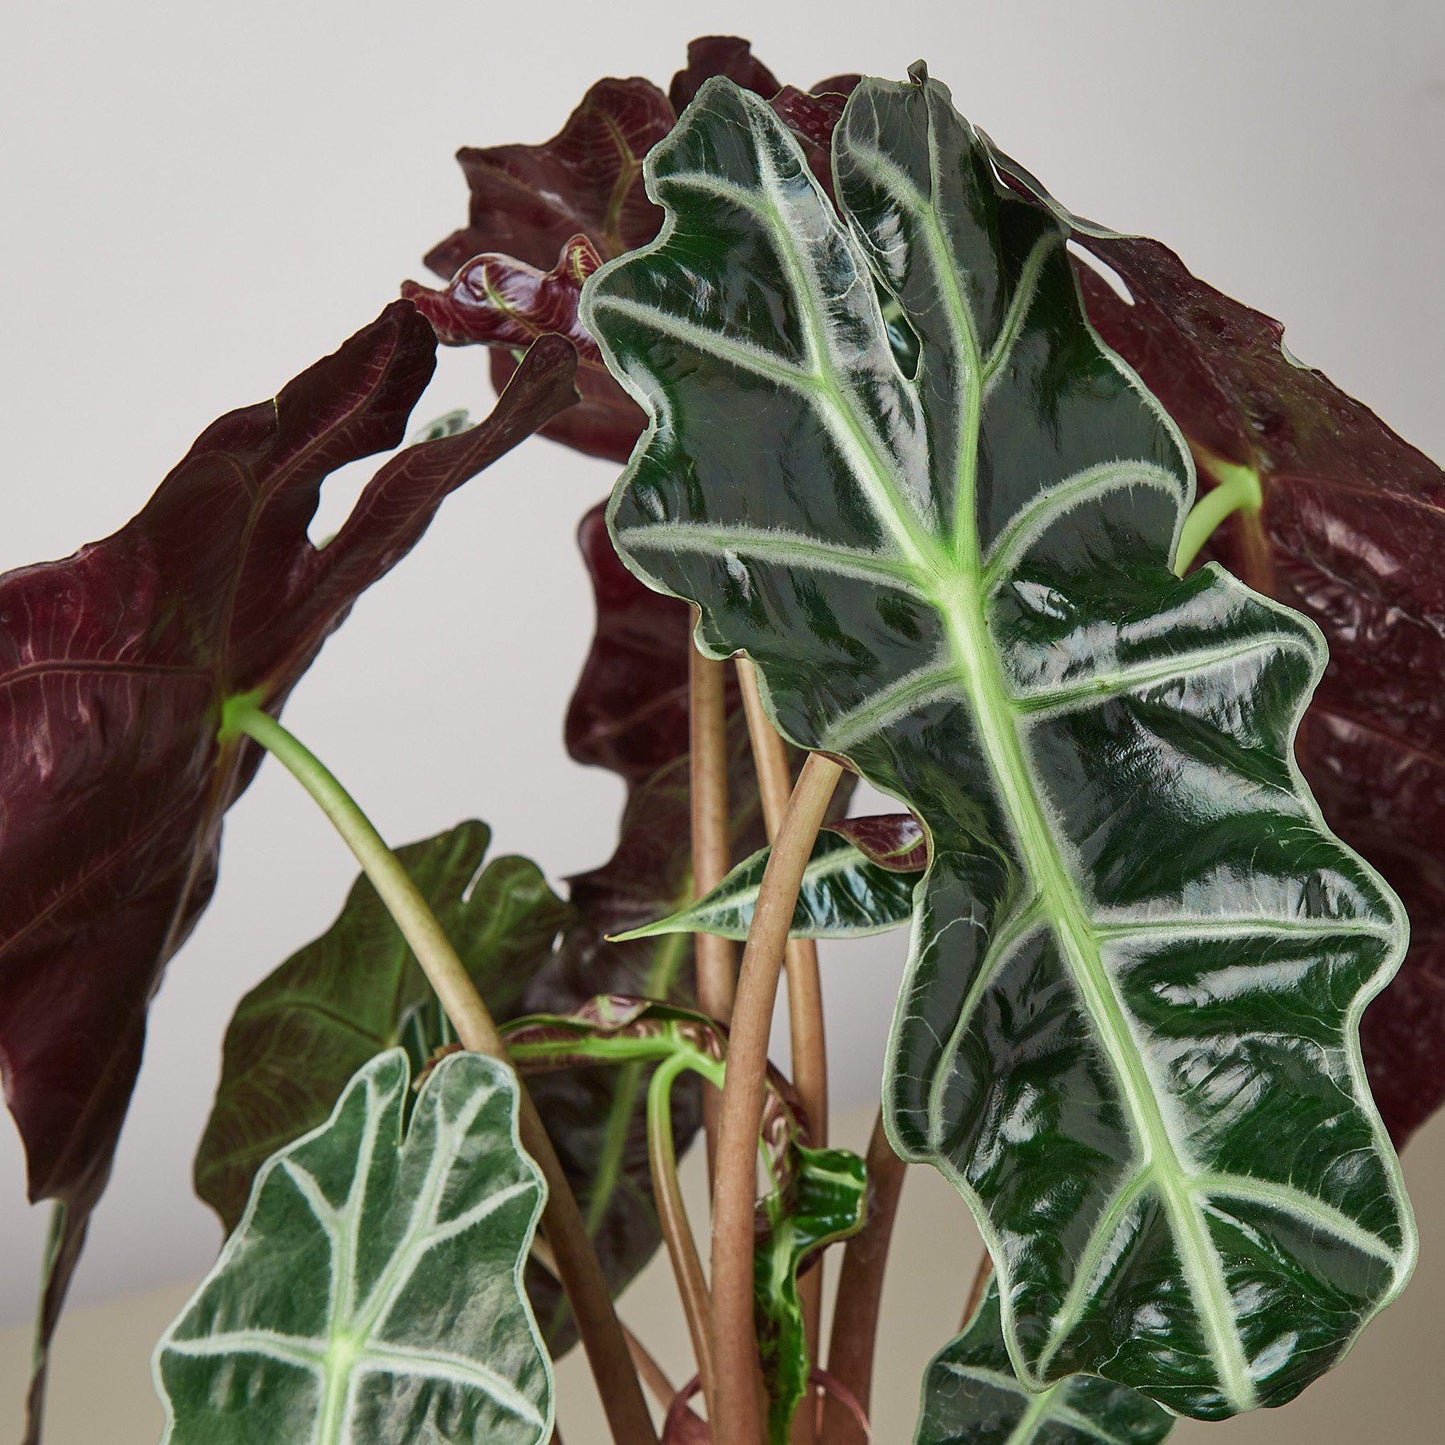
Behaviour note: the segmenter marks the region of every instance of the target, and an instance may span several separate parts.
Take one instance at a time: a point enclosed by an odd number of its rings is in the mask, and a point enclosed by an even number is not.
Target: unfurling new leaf
[[[476,1053],[445,1057],[428,1076],[402,1135],[411,1072],[403,1049],[380,1054],[353,1078],[326,1124],[271,1157],[258,1175],[244,1216],[208,1278],[157,1347],[154,1373],[168,1413],[164,1445],[257,1445],[263,1441],[339,1445],[351,1441],[487,1441],[489,1445],[546,1445],[552,1429],[552,1372],[520,1281],[545,1196],[541,1176],[517,1139],[517,1080],[505,1065]]]
[[[754,1311],[759,1352],[769,1396],[769,1426],[771,1445],[787,1445],[795,1412],[809,1396],[811,1363],[797,1278],[824,1247],[859,1232],[867,1215],[867,1190],[864,1161],[850,1151],[832,1148],[814,1148],[794,1143],[788,1182],[763,1200],[758,1210],[765,1226],[754,1250]]]
[[[1034,1390],[1083,1370],[1140,1388],[1175,1410],[1210,1419],[1290,1398],[1330,1365],[1409,1274],[1415,1239],[1394,1156],[1367,1091],[1357,1042],[1360,1011],[1397,968],[1406,936],[1398,903],[1373,872],[1329,834],[1291,759],[1292,736],[1324,660],[1317,630],[1211,567],[1179,581],[1169,566],[1194,483],[1186,450],[1164,411],[1086,325],[1057,218],[1009,192],[941,86],[922,78],[910,86],[867,81],[852,95],[833,143],[841,221],[772,110],[736,87],[713,81],[647,163],[648,187],[669,218],[657,243],[600,269],[585,292],[582,319],[653,421],[608,514],[618,544],[640,575],[699,606],[708,651],[754,658],[777,724],[796,743],[841,755],[920,817],[931,843],[906,983],[895,1019],[885,1098],[895,1148],[941,1167],[975,1210],[1000,1272],[1005,1339],[1019,1375]],[[915,357],[900,364],[879,297],[918,343]]]

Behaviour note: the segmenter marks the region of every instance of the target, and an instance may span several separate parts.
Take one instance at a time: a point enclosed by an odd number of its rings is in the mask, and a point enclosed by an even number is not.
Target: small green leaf
[[[268,1156],[325,1119],[356,1069],[385,1049],[405,1043],[415,1068],[448,1036],[431,988],[370,882],[360,877],[332,928],[281,965],[240,1002],[226,1035],[222,1077],[195,1163],[195,1190],[233,1230],[244,1208],[255,1173]],[[510,855],[482,865],[492,835],[485,824],[470,820],[438,836],[398,849],[398,858],[425,898],[494,1012],[506,1018],[571,911],[552,891],[535,863]]]
[[[997,1284],[992,1281],[978,1310],[962,1334],[934,1357],[925,1376],[921,1414],[914,1438],[915,1445],[1157,1445],[1171,1430],[1175,1417],[1140,1393],[1093,1376],[1074,1375],[1040,1393],[1032,1393],[1016,1379],[1004,1340]]]
[[[858,1232],[865,1221],[867,1209],[865,1161],[849,1151],[831,1148],[815,1149],[795,1142],[790,1152],[790,1180],[767,1197],[759,1207],[767,1229],[756,1245],[754,1256],[754,1309],[761,1361],[769,1396],[769,1432],[772,1445],[786,1445],[794,1413],[809,1391],[810,1362],[797,1283],[800,1270],[820,1248]]]
[[[280,1441],[327,1445],[358,1441],[487,1441],[489,1445],[540,1445],[551,1437],[553,1407],[552,1369],[522,1287],[522,1273],[545,1196],[540,1173],[521,1148],[517,1133],[518,1087],[511,1069],[481,1054],[461,1053],[443,1059],[425,1082],[403,1139],[403,1118],[411,1077],[405,1052],[398,1047],[375,1058],[351,1080],[327,1123],[269,1158],[259,1173],[243,1218],[207,1279],[157,1347],[153,1371],[168,1415],[163,1445],[267,1445]]]
[[[789,936],[828,939],[854,938],[884,932],[907,924],[913,913],[913,888],[920,875],[885,869],[870,861],[852,843],[832,832],[820,832],[804,872]],[[734,867],[718,886],[699,900],[661,920],[615,936],[617,942],[671,933],[708,933],[740,941],[747,937],[770,850],[765,847]]]

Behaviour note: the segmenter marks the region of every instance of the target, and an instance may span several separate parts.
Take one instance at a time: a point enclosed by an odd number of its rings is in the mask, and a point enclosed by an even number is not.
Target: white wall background
[[[1437,265],[1445,212],[1445,9],[1435,0],[1171,0],[998,0],[976,3],[636,0],[624,7],[558,0],[544,7],[328,0],[116,4],[56,0],[0,14],[0,410],[6,445],[0,493],[0,568],[62,554],[121,525],[216,414],[263,397],[372,317],[465,210],[456,146],[550,136],[593,78],[642,72],[664,84],[694,33],[742,32],[781,78],[799,83],[851,68],[898,76],[921,54],[967,112],[1078,212],[1170,241],[1204,277],[1290,323],[1290,344],[1435,457],[1445,459],[1445,300]],[[613,778],[572,766],[559,745],[562,710],[587,643],[591,604],[570,540],[576,516],[608,486],[612,469],[533,442],[456,496],[415,555],[362,602],[297,694],[286,719],[351,783],[389,838],[405,842],[475,813],[495,825],[499,850],[533,853],[555,877],[603,860],[621,792]],[[189,1192],[189,1161],[208,1109],[224,1025],[238,996],[332,918],[354,870],[292,783],[270,768],[232,814],[219,895],[156,1001],[146,1062],[117,1167],[74,1293],[89,1304],[194,1278],[215,1251],[217,1226]],[[899,963],[898,939],[830,949],[826,963],[839,1102],[861,1106],[873,1092]],[[44,1220],[24,1205],[19,1142],[0,1124],[0,1326],[28,1317]],[[417,420],[488,398],[480,356],[449,354]],[[328,492],[320,525],[329,531],[365,477],[342,477]]]

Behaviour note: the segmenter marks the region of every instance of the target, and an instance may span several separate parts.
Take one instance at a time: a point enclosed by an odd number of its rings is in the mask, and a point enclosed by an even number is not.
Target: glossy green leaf
[[[856,1233],[863,1226],[868,1209],[864,1160],[849,1151],[829,1148],[816,1149],[797,1143],[792,1147],[791,1178],[787,1187],[773,1191],[759,1206],[766,1225],[754,1252],[754,1309],[761,1362],[769,1394],[769,1432],[772,1445],[786,1445],[797,1405],[807,1398],[811,1367],[798,1288],[798,1275],[823,1247]]]
[[[157,1347],[154,1373],[168,1413],[164,1445],[259,1445],[282,1441],[326,1445],[357,1441],[487,1441],[489,1445],[538,1445],[551,1439],[552,1370],[522,1287],[522,1272],[545,1196],[541,1176],[517,1139],[517,1080],[506,1066],[474,1052],[447,1056],[429,1075],[402,1136],[411,1073],[403,1049],[381,1053],[354,1077],[326,1123],[266,1161],[244,1215],[208,1278]]]
[[[196,1192],[217,1211],[228,1231],[236,1227],[256,1172],[269,1155],[325,1120],[353,1074],[376,1054],[403,1043],[417,1068],[449,1037],[435,995],[370,881],[359,876],[332,928],[284,962],[241,1001],[227,1031],[221,1080],[195,1163]],[[515,1012],[523,990],[572,912],[552,891],[535,863],[517,856],[502,856],[482,866],[492,833],[482,822],[469,821],[435,837],[400,848],[398,858],[426,899],[494,1013],[503,1018]]]
[[[700,639],[712,655],[752,655],[779,727],[797,744],[840,754],[922,820],[932,848],[891,1043],[884,1098],[895,1148],[943,1169],[974,1209],[1001,1274],[1005,1338],[1019,1375],[1032,1390],[1082,1370],[1140,1388],[1175,1410],[1210,1419],[1289,1399],[1330,1365],[1409,1274],[1416,1243],[1396,1161],[1363,1081],[1358,1016],[1400,962],[1405,919],[1380,878],[1328,833],[1292,759],[1292,736],[1325,659],[1316,628],[1210,566],[1179,580],[1169,567],[1194,483],[1186,450],[1164,411],[1086,325],[1056,218],[1004,189],[943,86],[917,83],[867,82],[854,93],[833,140],[839,219],[771,111],[724,81],[710,84],[648,163],[650,191],[669,213],[659,241],[598,271],[589,284],[583,319],[653,420],[609,512],[614,535],[640,575],[701,607]],[[896,360],[877,297],[890,295],[919,344],[914,370]]]
[[[913,887],[918,875],[888,870],[870,862],[851,842],[827,830],[819,834],[803,876],[789,936],[822,939],[840,939],[881,933],[906,924],[913,912]],[[740,941],[747,937],[770,850],[764,847],[733,868],[716,888],[686,907],[658,921],[615,936],[617,942],[674,933],[708,933]]]
[[[933,1359],[925,1376],[920,1419],[914,1437],[915,1445],[1157,1445],[1171,1430],[1175,1417],[1138,1392],[1092,1376],[1074,1376],[1037,1394],[1029,1391],[1016,1378],[1005,1346],[997,1286],[991,1283],[979,1308],[963,1333]]]

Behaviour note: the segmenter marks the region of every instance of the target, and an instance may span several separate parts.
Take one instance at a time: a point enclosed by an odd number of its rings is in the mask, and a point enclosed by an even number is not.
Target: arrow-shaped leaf
[[[1140,1388],[1180,1412],[1211,1418],[1290,1398],[1332,1363],[1409,1274],[1415,1241],[1397,1164],[1364,1083],[1357,1033],[1360,1010],[1399,965],[1406,931],[1397,902],[1374,873],[1327,832],[1290,756],[1293,733],[1324,660],[1317,630],[1212,567],[1178,581],[1169,566],[1193,482],[1186,451],[1165,413],[1086,325],[1056,218],[1007,191],[940,85],[867,82],[852,96],[833,144],[842,223],[771,109],[726,82],[710,83],[648,165],[650,192],[670,213],[659,242],[596,273],[584,298],[583,321],[654,420],[611,505],[613,534],[641,574],[702,608],[701,638],[715,656],[744,650],[758,662],[778,724],[799,744],[841,754],[922,819],[932,851],[891,1047],[885,1098],[896,1148],[944,1169],[976,1211],[1000,1271],[1008,1350],[1031,1390],[1083,1370]],[[916,366],[901,367],[889,343],[880,290],[918,341]]]
[[[267,1157],[324,1121],[356,1071],[382,1052],[403,1043],[418,1068],[434,1046],[444,1041],[440,1010],[430,986],[370,882],[360,877],[332,928],[284,962],[241,1001],[226,1033],[222,1077],[195,1163],[196,1192],[219,1213],[228,1232],[236,1228],[257,1171]],[[505,1019],[516,1012],[522,992],[572,912],[552,891],[534,862],[508,855],[482,866],[492,833],[486,825],[472,820],[433,838],[398,849],[396,855],[442,925],[495,1016]]]
[[[789,936],[822,939],[856,938],[884,932],[906,924],[913,913],[913,888],[918,875],[884,868],[870,861],[853,843],[829,830],[821,832],[805,868]],[[746,940],[771,849],[763,848],[735,866],[715,889],[672,915],[613,937],[617,943],[668,934],[704,932],[736,940]]]
[[[1074,1376],[1040,1393],[1029,1392],[1015,1377],[1004,1340],[997,1286],[993,1282],[965,1331],[934,1358],[925,1374],[921,1414],[913,1445],[1158,1445],[1171,1430],[1175,1418],[1140,1393],[1096,1377]]]
[[[467,1052],[444,1058],[427,1078],[402,1138],[410,1071],[403,1049],[382,1053],[355,1076],[325,1124],[272,1157],[260,1171],[243,1219],[211,1273],[157,1348],[154,1373],[167,1410],[166,1445],[251,1445],[264,1440],[336,1445],[351,1441],[487,1441],[489,1445],[542,1445],[552,1429],[552,1370],[521,1286],[521,1275],[545,1197],[541,1176],[518,1142],[516,1078],[504,1064]]]

